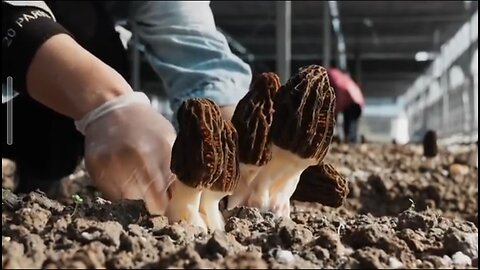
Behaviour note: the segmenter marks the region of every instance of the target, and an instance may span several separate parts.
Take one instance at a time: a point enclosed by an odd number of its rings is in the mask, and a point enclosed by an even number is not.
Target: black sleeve
[[[10,5],[2,1],[2,82],[5,83],[7,77],[11,76],[13,79],[13,87],[21,94],[27,94],[26,83],[26,74],[32,60],[36,52],[44,42],[54,35],[62,33],[71,35],[64,27],[53,20],[50,14],[39,8],[27,6],[16,6]]]

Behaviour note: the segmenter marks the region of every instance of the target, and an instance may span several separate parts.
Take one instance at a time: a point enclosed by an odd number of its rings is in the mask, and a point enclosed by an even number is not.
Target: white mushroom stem
[[[224,192],[210,191],[212,190],[205,189],[202,193],[200,204],[200,212],[206,222],[207,227],[212,231],[218,230],[223,232],[225,229],[225,223],[224,218],[222,214],[219,209],[219,203],[221,199],[228,195],[228,193]]]
[[[240,163],[239,169],[240,171],[240,175],[239,182],[237,187],[231,196],[229,196],[228,201],[227,209],[231,209],[244,204],[250,192],[253,180],[257,175],[261,167],[253,165],[248,164]]]
[[[290,179],[284,180],[286,181],[281,181],[281,185],[274,185],[270,191],[271,196],[269,208],[280,217],[290,218],[290,199],[295,191],[300,179],[300,176],[303,170],[296,174]]]
[[[205,230],[207,230],[206,224],[202,218],[199,211],[200,204],[202,192],[202,190],[193,188],[188,186],[177,180],[171,190],[172,196],[168,204],[165,214],[168,218],[171,224],[183,220],[191,224],[201,227]]]
[[[275,211],[272,207],[271,201],[272,197],[271,191],[277,191],[272,195],[282,194],[290,199],[289,193],[297,187],[298,180],[296,176],[301,174],[301,172],[310,166],[314,165],[318,162],[313,159],[304,159],[293,153],[287,150],[284,150],[274,145],[272,148],[272,158],[268,164],[261,168],[258,174],[255,178],[247,200],[247,206],[258,208],[263,211],[271,211],[277,215],[281,215],[281,211]]]

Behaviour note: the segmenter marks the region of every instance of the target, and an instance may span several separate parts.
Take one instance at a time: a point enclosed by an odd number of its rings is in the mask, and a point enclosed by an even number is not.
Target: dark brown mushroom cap
[[[232,122],[238,134],[239,150],[239,154],[240,162],[260,166],[266,164],[271,158],[271,143],[269,134],[273,118],[274,97],[280,86],[279,77],[274,73],[262,73],[255,81],[252,85],[249,92],[240,100],[236,107],[232,118]]]
[[[237,146],[238,144],[238,136],[236,131],[233,125],[230,121],[225,121],[221,139],[222,144],[223,158],[224,162],[223,163],[222,173],[218,179],[213,184],[210,188],[210,190],[230,193],[234,191],[238,184],[240,175],[239,164],[239,155]]]
[[[183,183],[194,188],[202,188],[207,187],[214,183],[222,173],[224,159],[223,158],[222,145],[221,141],[224,123],[217,105],[211,100],[204,98],[193,98],[183,102],[178,111],[177,117],[179,126],[179,130],[172,149],[171,169]]]
[[[276,146],[295,153],[302,158],[313,158],[321,161],[327,153],[333,137],[335,122],[334,112],[336,104],[336,100],[334,91],[330,84],[326,69],[317,65],[310,65],[299,70],[299,72],[292,77],[277,91],[274,104],[274,117],[272,125],[271,134],[273,142]]]
[[[348,184],[346,180],[331,164],[322,163],[318,165],[309,167],[302,172],[299,182],[295,191],[291,198],[293,200],[308,202],[316,202],[327,206],[336,208],[341,206],[344,202],[349,192]]]
[[[438,152],[437,140],[437,136],[435,131],[431,130],[428,130],[424,136],[423,141],[423,146],[424,156],[427,157],[431,158],[436,156]]]

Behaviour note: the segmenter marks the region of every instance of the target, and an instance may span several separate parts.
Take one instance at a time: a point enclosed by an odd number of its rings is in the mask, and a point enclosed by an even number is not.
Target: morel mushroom
[[[326,69],[317,65],[312,65],[300,69],[298,73],[287,81],[276,93],[274,101],[274,115],[270,133],[272,140],[272,159],[261,168],[255,179],[246,202],[247,206],[256,207],[263,211],[271,211],[278,216],[290,216],[290,198],[295,190],[302,172],[307,168],[320,163],[324,158],[328,151],[333,135],[335,123],[334,110],[336,100],[334,90],[330,85]]]
[[[274,97],[280,86],[279,77],[274,73],[262,73],[254,82],[251,87],[249,92],[239,101],[236,107],[232,118],[232,122],[238,134],[238,141],[240,168],[240,178],[238,186],[233,195],[228,198],[228,209],[244,204],[253,180],[258,173],[261,167],[268,163],[271,159],[271,143],[270,130],[273,119],[273,115]]]
[[[295,191],[290,199],[307,202],[316,202],[330,207],[337,208],[343,204],[349,192],[348,184],[345,178],[330,164],[322,163],[315,166],[311,166],[302,172],[299,182]]]
[[[424,136],[423,141],[423,150],[424,156],[428,158],[432,158],[436,156],[438,152],[437,140],[437,136],[435,131],[431,130],[428,130]]]
[[[179,132],[173,146],[172,151],[171,169],[178,179],[171,189],[171,198],[165,214],[171,223],[182,220],[207,229],[222,229],[223,219],[218,208],[218,201],[234,190],[238,181],[238,162],[236,146],[237,134],[230,124],[222,119],[219,108],[213,101],[203,98],[195,98],[184,101],[178,111]]]

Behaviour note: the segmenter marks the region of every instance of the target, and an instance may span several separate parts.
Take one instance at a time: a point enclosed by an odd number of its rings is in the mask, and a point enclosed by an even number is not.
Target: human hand
[[[223,118],[224,119],[231,120],[233,116],[235,109],[237,105],[237,103],[236,103],[232,105],[222,106],[220,108],[220,112]]]
[[[163,214],[168,202],[167,189],[173,178],[170,169],[171,151],[175,137],[175,131],[170,122],[152,108],[149,104],[136,102],[115,109],[92,121],[85,129],[85,166],[97,187],[107,199],[113,200],[126,199],[143,199],[150,214]]]

